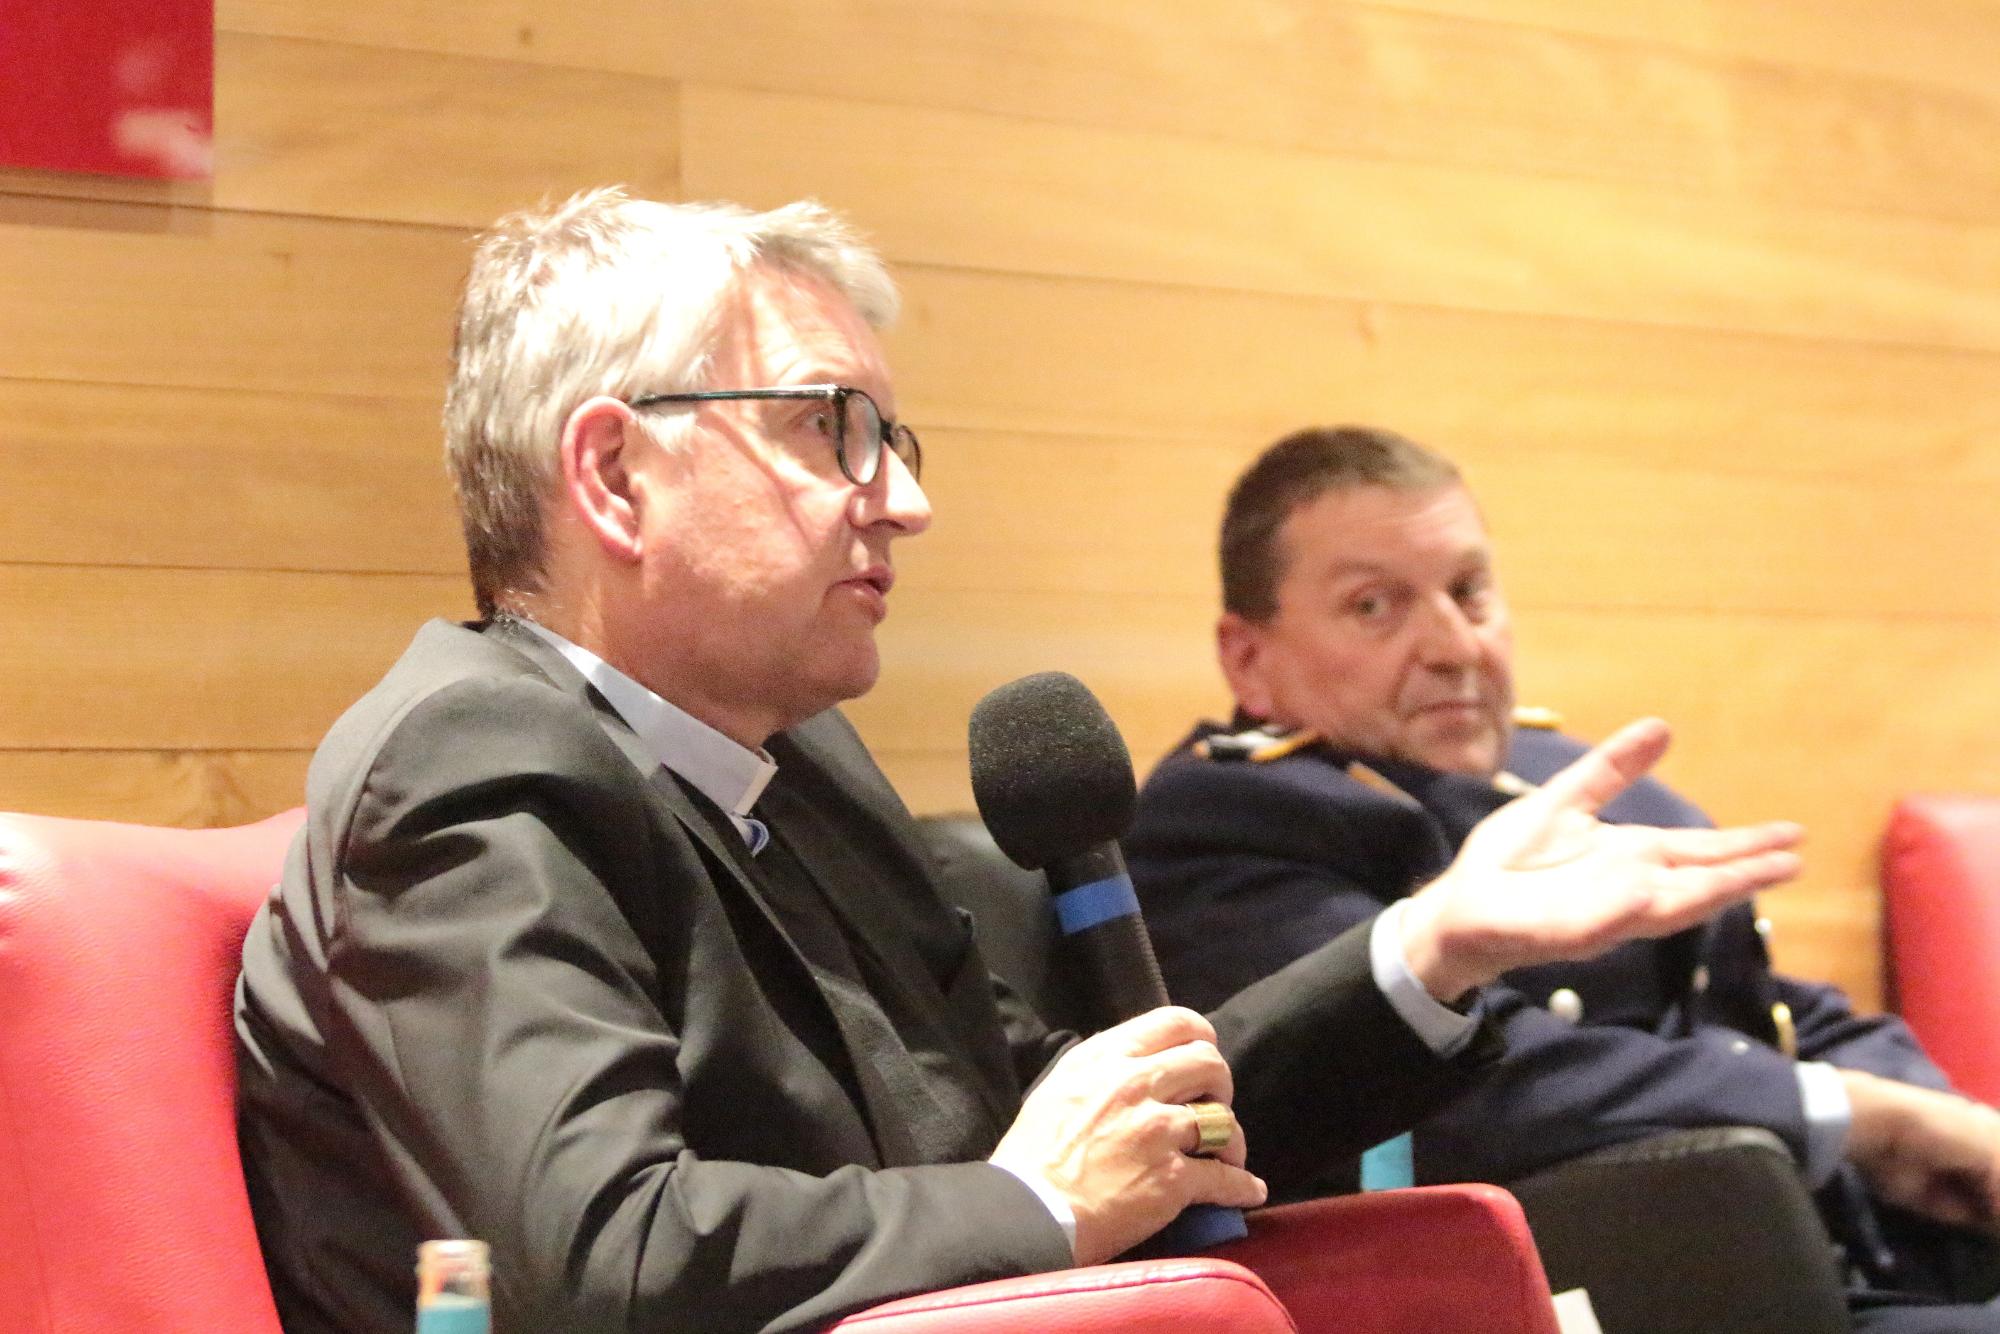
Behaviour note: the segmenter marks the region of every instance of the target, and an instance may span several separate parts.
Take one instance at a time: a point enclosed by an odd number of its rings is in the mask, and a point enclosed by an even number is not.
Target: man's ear
[[[1265,627],[1234,612],[1224,612],[1218,621],[1216,632],[1218,662],[1240,710],[1256,718],[1269,718],[1273,711],[1273,695],[1266,680]]]
[[[600,396],[588,400],[574,409],[565,422],[560,445],[563,503],[608,556],[622,562],[636,561],[641,553],[640,502],[631,473],[634,419],[630,407],[616,399]]]

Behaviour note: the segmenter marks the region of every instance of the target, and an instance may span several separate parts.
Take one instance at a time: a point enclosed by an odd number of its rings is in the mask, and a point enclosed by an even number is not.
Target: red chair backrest
[[[296,811],[236,829],[180,830],[31,816],[0,816],[0,1334],[131,1334],[135,1331],[277,1334],[278,1325],[251,1220],[235,1137],[232,996],[244,931],[271,888],[302,815]]]
[[[1892,814],[1882,849],[1885,926],[1892,1002],[1932,1055],[1960,1089],[1988,1103],[2000,1103],[2000,797],[1952,794],[1904,797]]]

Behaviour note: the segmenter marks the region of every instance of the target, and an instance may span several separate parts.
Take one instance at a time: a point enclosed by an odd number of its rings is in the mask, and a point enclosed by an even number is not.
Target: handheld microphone
[[[1102,1020],[1114,1024],[1170,1002],[1117,840],[1132,824],[1137,793],[1129,752],[1114,723],[1088,688],[1067,673],[1045,671],[996,688],[975,705],[968,728],[971,775],[976,805],[998,847],[1023,868],[1043,870],[1049,879],[1059,926],[1088,982]],[[1199,1250],[1248,1235],[1240,1209],[1196,1204],[1183,1212],[1148,1248],[1162,1254]]]

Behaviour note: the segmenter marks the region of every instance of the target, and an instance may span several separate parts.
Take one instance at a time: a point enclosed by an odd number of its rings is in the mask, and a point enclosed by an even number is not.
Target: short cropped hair
[[[578,194],[563,203],[509,215],[478,240],[459,309],[444,419],[446,460],[457,498],[474,592],[482,615],[492,616],[507,593],[534,591],[545,571],[544,505],[557,486],[560,433],[574,408],[598,394],[620,397],[703,388],[723,310],[753,267],[783,269],[821,279],[845,296],[873,328],[893,322],[899,297],[882,261],[841,217],[808,200],[760,214],[731,204],[674,204],[633,199],[614,186]]]
[[[1370,486],[1409,491],[1431,490],[1461,483],[1460,472],[1448,459],[1391,431],[1364,427],[1311,427],[1287,435],[1266,449],[1233,486],[1227,502],[1220,535],[1220,564],[1224,609],[1255,622],[1266,621],[1277,612],[1277,590],[1285,571],[1279,536],[1284,523],[1298,509],[1330,491]]]

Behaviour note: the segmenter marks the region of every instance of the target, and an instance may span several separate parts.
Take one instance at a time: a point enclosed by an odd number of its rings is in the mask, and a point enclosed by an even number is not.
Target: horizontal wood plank
[[[1521,606],[1759,612],[1786,615],[1851,614],[2000,622],[2000,556],[1990,536],[1990,515],[2000,511],[2000,481],[1938,480],[1924,474],[1803,476],[1753,472],[1714,472],[1605,455],[1580,457],[1482,441],[1445,446],[1465,470],[1494,531],[1504,586]],[[1224,496],[1262,442],[1158,440],[941,430],[929,432],[926,484],[937,518],[923,538],[898,544],[898,561],[912,586],[944,591],[1216,595],[1215,542]],[[1921,542],[1882,543],[1883,533],[1924,534]]]
[[[191,208],[0,195],[0,254],[7,257],[8,282],[0,285],[0,365],[16,378],[412,398],[439,402],[454,306],[469,254],[463,234],[447,229],[230,213]]]
[[[1991,481],[2000,475],[2000,357],[1982,353],[1656,328],[1624,321],[1597,321],[904,266],[905,316],[888,340],[904,415],[919,425],[1170,439],[1237,439],[1251,452],[1301,424],[1362,422],[1393,427],[1452,452],[1474,447],[1501,457],[1582,456],[1696,469]],[[1180,485],[1165,469],[1152,484]]]
[[[561,7],[371,3],[332,7],[291,0],[223,5],[218,99],[230,104],[235,43],[273,33],[335,41],[353,49],[406,47],[480,60],[608,71],[867,102],[887,102],[1340,154],[1638,182],[1727,197],[1816,202],[1944,217],[1983,218],[2000,172],[2000,108],[1907,78],[1797,68],[1698,44],[1665,45],[1641,23],[1631,35],[1507,20],[1508,5],[1475,16],[1312,0],[1189,9],[1164,28],[1148,0],[1105,0],[1081,23],[1068,6],[1042,2],[883,0],[860,6],[769,0],[648,12],[604,4]],[[474,91],[454,118],[511,121],[560,88],[509,75],[521,103],[485,109]],[[225,145],[248,121],[241,115],[223,118]],[[319,71],[303,69],[301,87],[314,88]]]
[[[1760,0],[1752,5],[1733,0],[1690,0],[1668,5],[1631,4],[1626,0],[1370,0],[1380,7],[1658,43],[1675,49],[1722,54],[1808,70],[1843,70],[1906,81],[1984,102],[1995,101],[1991,38],[2000,19],[1986,0],[1922,0],[1889,8],[1868,0]]]
[[[11,705],[0,717],[0,749],[292,750],[313,748],[337,715],[376,681],[428,616],[468,616],[470,596],[462,577],[124,569],[0,565],[0,621],[12,629],[0,646],[0,675]]]
[[[219,137],[214,200],[221,207],[481,227],[506,212],[603,184],[627,183],[641,196],[672,198],[677,188],[676,85],[630,74],[393,51],[335,43],[290,41],[223,33],[218,35],[216,100]]]
[[[0,419],[7,423],[0,455],[0,494],[18,498],[0,532],[0,561],[85,565],[97,564],[458,573],[465,563],[441,457],[435,404],[413,399],[369,399],[0,379]]]
[[[225,826],[251,822],[302,803],[309,751],[152,751],[0,750],[0,809],[36,814],[193,828]]]
[[[2000,350],[2000,228],[1772,204],[1737,206],[1644,188],[1222,145],[1183,137],[1026,124],[1010,119],[690,86],[683,93],[682,187],[692,196],[734,198],[765,207],[810,194],[853,214],[895,260],[989,270],[1105,278],[1716,329]],[[942,186],[913,192],[912,180]]]

